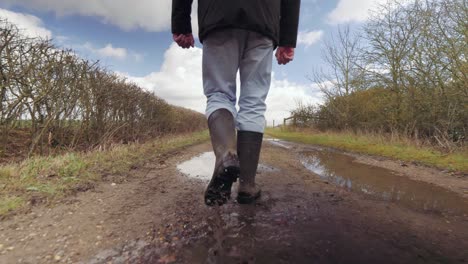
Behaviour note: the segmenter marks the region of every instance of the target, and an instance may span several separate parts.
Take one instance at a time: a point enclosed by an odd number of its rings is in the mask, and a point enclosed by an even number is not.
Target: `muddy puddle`
[[[269,138],[264,140],[267,142],[268,142],[273,145],[283,148],[287,149],[291,149],[292,147],[291,145],[286,142],[276,139],[270,138]]]
[[[353,192],[361,193],[372,198],[396,203],[408,208],[419,211],[438,213],[462,214],[468,214],[468,205],[467,201],[455,193],[440,187],[424,182],[412,180],[406,177],[398,175],[393,171],[382,168],[355,162],[355,158],[332,150],[311,148],[299,152],[300,162],[309,170],[328,182]]]
[[[455,214],[459,215],[468,214],[468,202],[457,194],[446,189],[425,182],[412,180],[404,176],[401,176],[390,170],[356,162],[354,157],[333,150],[311,147],[305,149],[302,145],[299,149],[296,144],[276,139],[266,139],[271,144],[289,150],[299,158],[304,167],[319,177],[330,183],[341,187],[349,191],[360,193],[374,199],[392,202],[414,210],[430,213]],[[206,181],[211,180],[215,159],[214,152],[205,152],[176,166],[181,173],[188,177]],[[264,164],[259,164],[258,173],[276,172],[280,169]]]
[[[178,170],[186,176],[192,178],[208,181],[212,178],[213,170],[215,163],[215,157],[213,152],[206,152],[189,160],[177,165]]]
[[[197,179],[205,181],[211,180],[215,163],[215,156],[213,152],[205,152],[189,160],[177,165],[178,170],[183,174],[188,177]],[[280,170],[276,168],[265,164],[259,164],[258,169],[258,173],[267,172],[275,172]]]

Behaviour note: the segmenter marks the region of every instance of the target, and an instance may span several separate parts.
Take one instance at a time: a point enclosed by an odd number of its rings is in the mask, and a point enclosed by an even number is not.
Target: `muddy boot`
[[[240,180],[237,199],[238,203],[243,204],[249,204],[255,202],[261,195],[261,190],[255,183],[255,179],[259,160],[262,143],[263,135],[262,133],[243,131],[238,131],[237,148],[240,164]]]
[[[236,132],[234,118],[231,112],[225,109],[219,109],[211,114],[208,120],[208,124],[213,148],[216,157],[216,161],[213,176],[205,192],[205,204],[209,206],[222,205],[230,199],[231,193],[231,189],[233,182],[237,181],[239,174],[239,162],[236,149]]]

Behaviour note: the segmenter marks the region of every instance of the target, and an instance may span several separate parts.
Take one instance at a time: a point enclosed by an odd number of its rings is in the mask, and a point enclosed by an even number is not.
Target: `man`
[[[203,80],[204,92],[207,98],[207,106],[206,113],[212,144],[216,158],[214,173],[205,193],[205,202],[208,206],[225,204],[230,197],[233,182],[240,178],[237,201],[242,204],[252,203],[260,197],[261,192],[255,181],[265,125],[266,98],[270,87],[273,51],[277,47],[276,56],[278,63],[284,65],[293,60],[297,38],[300,4],[300,0],[198,0],[199,38],[203,45]],[[174,40],[181,48],[189,48],[194,46],[191,24],[191,8],[193,0],[172,0],[172,31]],[[238,69],[240,74],[240,82],[239,111],[236,110],[236,78]]]

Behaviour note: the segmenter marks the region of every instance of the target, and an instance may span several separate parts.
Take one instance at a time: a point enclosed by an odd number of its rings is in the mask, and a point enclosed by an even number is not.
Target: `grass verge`
[[[360,135],[351,133],[317,132],[311,132],[291,131],[286,129],[272,128],[266,130],[266,134],[272,137],[295,142],[325,146],[358,153],[376,155],[409,162],[416,162],[421,164],[448,170],[468,173],[468,152],[443,153],[433,148],[425,146],[416,146],[404,141],[390,140],[382,136]]]
[[[181,148],[208,140],[209,136],[207,130],[183,135],[163,137],[143,144],[119,145],[104,151],[95,151],[84,153],[71,152],[64,155],[53,157],[35,157],[19,163],[0,166],[0,217],[25,209],[37,202],[49,202],[76,192],[90,189],[96,183],[102,180],[104,175],[126,174],[131,170],[161,155]]]

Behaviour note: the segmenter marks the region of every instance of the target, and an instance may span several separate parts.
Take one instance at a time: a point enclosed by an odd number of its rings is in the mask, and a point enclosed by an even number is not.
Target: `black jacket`
[[[269,37],[274,41],[276,46],[287,46],[296,47],[298,28],[300,4],[301,0],[198,0],[199,37],[201,42],[213,30],[225,28],[238,28],[256,31]],[[172,5],[172,33],[179,34],[183,34],[192,33],[191,22],[191,8],[193,0],[173,0]]]

